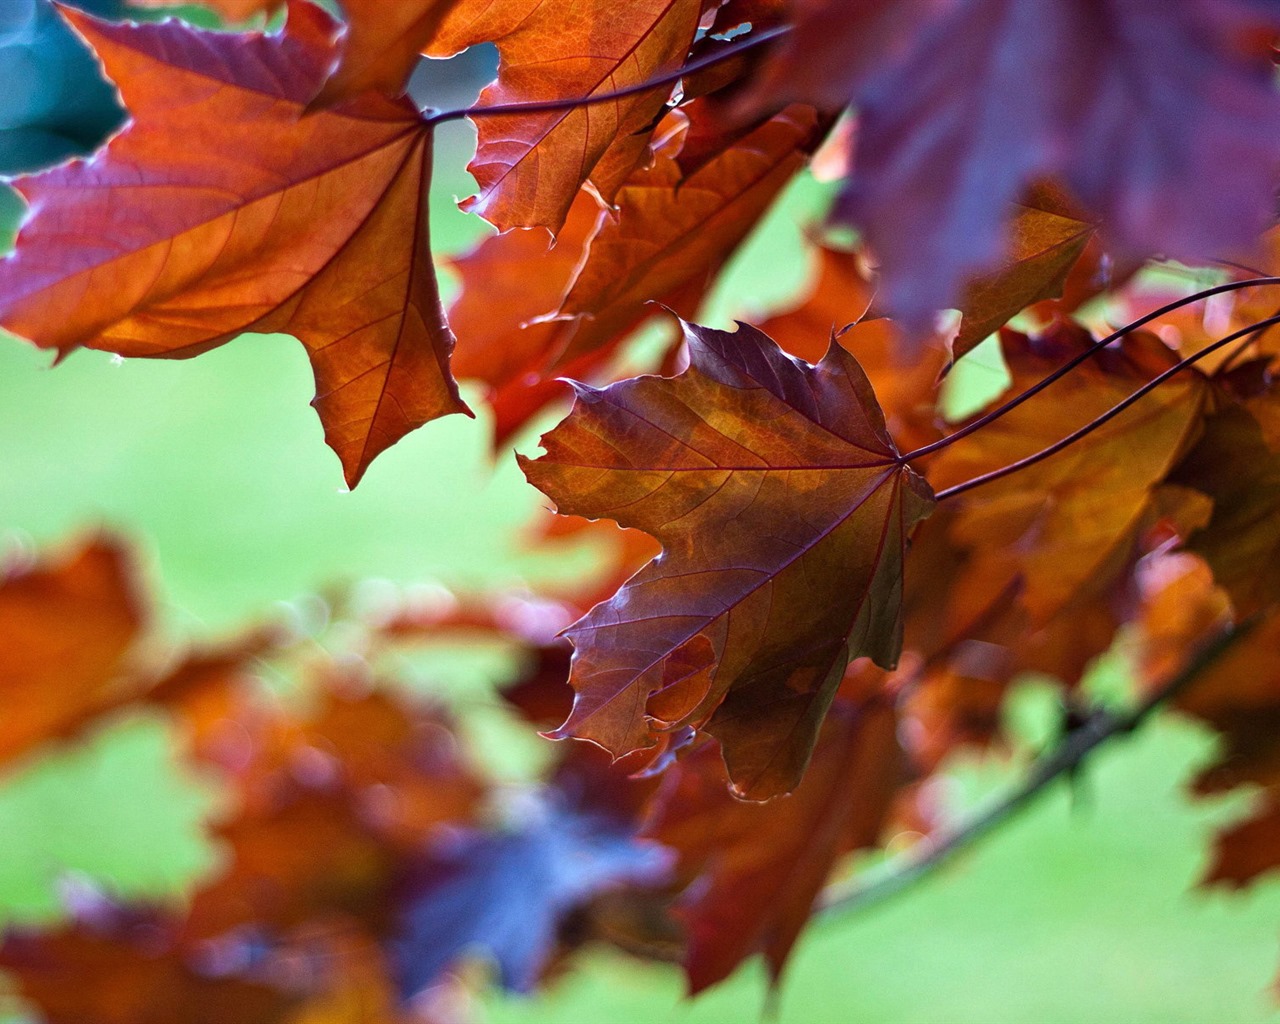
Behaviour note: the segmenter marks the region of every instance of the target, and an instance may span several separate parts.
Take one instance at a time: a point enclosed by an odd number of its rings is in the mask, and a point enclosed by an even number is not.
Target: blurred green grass
[[[524,483],[507,455],[490,471],[487,422],[453,418],[426,426],[379,459],[355,493],[348,493],[309,406],[313,386],[302,348],[288,338],[247,337],[190,362],[119,360],[84,351],[49,371],[47,355],[0,337],[0,528],[9,544],[46,546],[102,524],[120,529],[143,544],[166,629],[212,636],[271,612],[274,604],[341,581],[380,576],[407,582],[433,578],[462,589],[578,576],[590,567],[590,552],[541,559],[523,550],[515,536],[547,503]],[[1090,795],[1075,812],[1061,790],[946,872],[881,909],[820,924],[803,940],[780,995],[779,1022],[961,1022],[1247,1022],[1279,1019],[1265,989],[1276,968],[1280,889],[1266,884],[1238,897],[1187,893],[1203,864],[1210,829],[1228,811],[1185,802],[1177,786],[1210,751],[1208,738],[1188,725],[1168,722],[1103,753],[1089,773]],[[206,783],[177,771],[162,723],[134,718],[110,726],[81,746],[59,748],[12,770],[0,785],[0,922],[39,921],[57,912],[69,879],[87,878],[123,896],[173,893],[215,863],[198,825],[217,797]],[[761,972],[752,967],[691,1005],[681,1003],[679,973],[600,953],[536,1001],[490,998],[482,1009],[491,1024],[590,1022],[732,1022],[758,1020],[764,998]],[[704,318],[714,325],[785,299],[806,277],[800,228],[821,202],[821,189],[806,180],[792,190],[731,268]],[[465,132],[452,132],[439,146],[432,230],[440,251],[456,250],[481,235],[480,222],[457,213],[450,196],[468,194]],[[953,785],[966,801],[1008,779],[1008,768],[971,763],[956,770]]]

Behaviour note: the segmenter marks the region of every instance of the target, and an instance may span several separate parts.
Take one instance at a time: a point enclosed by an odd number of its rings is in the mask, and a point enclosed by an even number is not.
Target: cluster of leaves
[[[509,594],[464,602],[439,591],[378,601],[340,600],[331,617],[304,630],[271,623],[211,648],[171,649],[147,627],[153,613],[137,582],[135,558],[118,538],[99,536],[43,561],[13,564],[0,584],[1,682],[8,707],[0,753],[7,770],[141,707],[159,711],[174,723],[183,759],[229,791],[210,833],[222,851],[220,866],[178,905],[136,905],[97,891],[74,890],[61,925],[10,931],[0,948],[0,965],[15,975],[21,993],[53,1024],[144,1024],[150,1022],[463,1021],[478,974],[460,969],[478,953],[493,964],[503,986],[524,992],[561,970],[569,952],[597,940],[649,958],[684,959],[695,988],[719,979],[758,948],[785,957],[838,854],[873,842],[896,796],[894,717],[878,698],[840,708],[833,717],[802,799],[762,806],[732,799],[715,748],[704,748],[664,777],[634,778],[589,744],[563,744],[540,784],[495,784],[471,753],[451,714],[405,685],[406,656],[441,643],[501,643],[518,654],[519,672],[502,691],[511,710],[527,722],[549,725],[565,714],[570,648],[553,630],[581,611],[577,603]],[[876,795],[843,792],[852,773],[878,771],[885,752],[894,766]],[[653,552],[641,537],[623,537],[615,554],[621,576]],[[743,886],[776,890],[777,902],[743,902]]]
[[[67,12],[117,86],[132,120],[99,154],[16,181],[32,212],[0,274],[0,325],[62,355],[81,345],[129,356],[192,357],[245,332],[290,332],[309,350],[324,433],[354,487],[378,453],[430,419],[467,410],[454,376],[483,383],[504,440],[562,393],[557,375],[577,377],[575,407],[523,469],[566,515],[612,520],[657,539],[663,551],[566,630],[573,656],[552,645],[574,696],[553,736],[591,740],[642,780],[608,793],[609,811],[573,805],[559,776],[549,782],[553,821],[498,840],[469,833],[450,849],[381,822],[374,857],[422,856],[432,934],[488,942],[508,983],[527,987],[542,973],[546,953],[511,953],[473,873],[540,863],[521,930],[540,951],[569,910],[590,924],[597,890],[647,878],[655,862],[628,846],[638,829],[675,852],[669,875],[645,891],[683,925],[679,946],[694,991],[725,977],[745,956],[763,952],[776,976],[839,858],[903,829],[933,829],[923,784],[957,746],[998,742],[1000,702],[1018,673],[1042,671],[1074,693],[1092,660],[1129,635],[1154,699],[1173,699],[1226,736],[1224,760],[1199,783],[1207,791],[1249,783],[1268,793],[1257,816],[1222,835],[1211,880],[1242,884],[1280,863],[1275,715],[1280,687],[1280,407],[1276,278],[1237,269],[1249,260],[1280,268],[1273,199],[1280,176],[1280,99],[1270,58],[1280,7],[1248,0],[1195,0],[1160,10],[1145,1],[965,0],[922,8],[911,0],[564,0],[341,0],[345,27],[307,0],[292,0],[280,33],[216,34],[176,24],[118,25]],[[689,323],[724,265],[783,188],[821,150],[823,167],[843,179],[829,226],[814,233],[815,281],[797,307],[731,333]],[[477,123],[476,195],[462,204],[501,231],[453,262],[462,290],[446,315],[435,279],[426,216],[434,127],[466,115]],[[498,46],[499,74],[474,109],[423,114],[402,93],[418,55],[445,56],[484,41]],[[938,380],[994,331],[1011,378],[1008,393],[955,429],[943,416]],[[622,347],[657,303],[684,318],[655,375],[612,380]],[[268,722],[263,766],[221,765],[241,779],[251,808],[294,755]],[[422,780],[355,751],[340,776],[410,790]],[[409,946],[410,989],[431,985],[458,949]],[[250,920],[271,935],[267,958],[299,955],[298,916]],[[298,731],[344,749],[324,722],[347,711],[340,691]],[[525,693],[529,717],[553,727],[561,699]],[[188,921],[170,929],[183,958],[211,935]],[[390,932],[357,912],[349,926],[370,951]],[[224,14],[243,18],[282,6],[267,0],[220,0]],[[188,683],[145,691],[186,715]],[[569,882],[554,865],[569,849],[593,865]],[[1143,267],[1155,255],[1184,261],[1155,275]],[[658,942],[631,918],[631,946]],[[325,862],[326,889],[349,869]],[[425,823],[469,820],[451,807]],[[75,716],[111,702],[98,691]]]
[[[532,624],[563,620],[569,608],[510,596],[464,605],[447,595],[344,613],[305,631],[270,624],[212,648],[171,650],[147,627],[153,613],[137,582],[135,559],[118,539],[101,535],[52,560],[12,568],[0,587],[0,632],[6,652],[0,675],[8,707],[0,749],[5,769],[139,707],[156,710],[173,720],[184,760],[228,791],[211,831],[223,862],[181,905],[130,905],[101,893],[73,892],[66,922],[51,929],[11,931],[0,948],[0,964],[16,975],[22,992],[52,1023],[383,1021],[467,1019],[467,975],[450,971],[476,946],[490,953],[506,986],[526,991],[583,941],[632,933],[628,917],[667,897],[670,856],[654,843],[637,840],[636,812],[654,784],[630,781],[586,745],[570,745],[543,783],[518,791],[492,782],[469,754],[449,714],[397,684],[394,667],[407,651],[447,639],[501,641],[518,649],[524,668],[514,694],[534,703],[563,686],[568,657],[562,643],[530,631]]]

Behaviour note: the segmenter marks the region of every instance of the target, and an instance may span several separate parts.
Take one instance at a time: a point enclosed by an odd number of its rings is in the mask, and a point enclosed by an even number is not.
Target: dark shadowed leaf
[[[1171,7],[1142,0],[1066,3],[1050,0],[970,0],[924,7],[910,0],[806,0],[796,6],[798,28],[753,90],[753,109],[772,109],[781,101],[854,102],[860,116],[855,168],[838,213],[860,225],[883,262],[886,306],[917,326],[936,308],[954,305],[965,278],[994,269],[1001,253],[1000,226],[1005,206],[1035,179],[1055,175],[1071,190],[1124,255],[1160,253],[1186,259],[1205,258],[1248,246],[1273,217],[1273,192],[1280,164],[1280,105],[1266,42],[1280,29],[1280,8],[1241,0],[1193,0]]]
[[[665,774],[645,832],[678,852],[677,875],[688,884],[675,907],[688,932],[684,965],[692,994],[724,979],[744,958],[762,953],[775,982],[840,854],[875,845],[907,771],[897,737],[898,721],[890,700],[854,705],[837,701],[824,724],[808,773],[793,794],[762,805],[735,800],[728,791],[722,762],[713,744],[687,755]]]
[[[1247,409],[1231,404],[1207,421],[1203,436],[1173,474],[1173,481],[1196,489],[1213,499],[1213,516],[1207,525],[1191,536],[1188,547],[1208,560],[1218,583],[1228,591],[1239,613],[1247,615],[1280,600],[1280,470],[1280,456],[1268,446],[1257,419]],[[1280,404],[1280,392],[1274,392],[1262,404]]]

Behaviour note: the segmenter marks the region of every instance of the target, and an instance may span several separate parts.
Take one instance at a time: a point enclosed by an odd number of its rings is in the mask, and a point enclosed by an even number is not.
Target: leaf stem
[[[825,915],[868,908],[904,891],[1026,807],[1053,782],[1077,769],[1093,751],[1114,737],[1134,732],[1160,707],[1183,693],[1207,670],[1256,627],[1261,618],[1255,615],[1223,633],[1199,651],[1176,675],[1150,693],[1126,713],[1099,711],[1069,733],[1056,748],[1036,759],[1021,783],[964,822],[919,841],[909,852],[893,860],[885,870],[850,887],[830,889],[821,900],[818,911]]]
[[[1036,464],[1063,450],[1109,422],[1173,376],[1204,358],[1213,352],[1241,338],[1280,322],[1280,313],[1239,330],[1209,345],[1159,374],[1109,410],[1055,443],[1030,456],[936,493],[935,498],[940,501],[957,496],[984,484],[993,482]]]
[[[445,122],[468,118],[555,113],[626,99],[665,85],[671,85],[689,75],[718,65],[780,38],[792,30],[790,25],[783,25],[750,35],[718,52],[699,59],[648,80],[614,91],[564,99],[473,106],[439,111],[424,118],[424,127],[432,127]]]
[[[1258,277],[1245,280],[1230,282],[1197,292],[1165,305],[1133,321],[1094,343],[1030,388],[951,434],[900,456],[900,462],[904,464],[947,447],[1001,418],[1063,377],[1095,354],[1122,337],[1156,319],[1189,304],[1206,299],[1218,294],[1250,287],[1280,284],[1280,277]],[[1249,330],[1256,330],[1259,324]]]

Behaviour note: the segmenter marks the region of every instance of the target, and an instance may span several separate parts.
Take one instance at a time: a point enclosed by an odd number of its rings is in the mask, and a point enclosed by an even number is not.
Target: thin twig
[[[1072,445],[1119,415],[1179,372],[1190,367],[1212,353],[1244,336],[1280,323],[1280,313],[1234,332],[1180,361],[1151,380],[1109,410],[1060,440],[1032,455],[949,488],[936,492],[935,499],[940,501],[954,497],[980,486],[1006,477],[1040,462]]]
[[[1167,304],[1131,322],[1092,344],[1039,382],[995,409],[948,436],[901,455],[899,461],[905,463],[947,447],[996,421],[1048,387],[1118,339],[1156,319],[1189,304],[1223,293],[1250,287],[1280,284],[1280,277],[1260,277],[1247,280],[1230,282],[1197,292]]]
[[[563,99],[475,106],[439,111],[424,118],[424,126],[430,127],[450,121],[470,118],[551,113],[567,111],[629,98],[665,85],[672,85],[691,74],[713,67],[775,40],[791,31],[791,25],[783,25],[751,35],[720,51],[648,80],[615,91]]]
[[[1205,671],[1256,628],[1260,618],[1255,615],[1225,632],[1198,652],[1179,672],[1124,713],[1098,711],[1064,738],[1057,748],[1037,758],[1018,786],[963,822],[920,841],[908,853],[893,860],[883,871],[850,887],[829,890],[818,907],[824,915],[863,909],[904,891],[1032,803],[1051,783],[1077,769],[1093,751],[1116,736],[1132,733],[1160,707],[1183,693]]]

